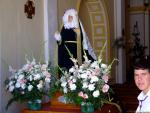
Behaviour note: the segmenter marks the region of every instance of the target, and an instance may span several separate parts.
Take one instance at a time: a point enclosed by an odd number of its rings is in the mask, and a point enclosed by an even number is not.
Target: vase
[[[94,112],[94,107],[92,103],[88,102],[82,102],[81,105],[81,112],[84,113],[90,113]]]
[[[42,106],[42,102],[41,104],[42,101],[38,99],[37,100],[29,101],[27,103],[27,107],[31,110],[40,110]]]

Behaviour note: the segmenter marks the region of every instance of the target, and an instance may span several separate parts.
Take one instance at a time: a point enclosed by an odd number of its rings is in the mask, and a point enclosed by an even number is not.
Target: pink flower
[[[109,85],[105,84],[102,89],[103,94],[104,93],[108,92],[109,88]]]
[[[83,96],[84,99],[87,99],[88,97],[87,93],[86,95],[85,93]]]
[[[42,71],[46,71],[47,70],[47,66],[48,65],[44,64],[41,66]]]
[[[78,96],[82,97],[83,99],[87,99],[88,97],[88,95],[83,93],[84,92],[79,92]]]
[[[46,75],[46,78],[50,78],[51,76],[51,75],[48,71],[44,71],[43,73],[45,77]]]
[[[104,83],[107,83],[109,79],[108,75],[104,75],[103,77],[102,75],[102,79],[106,82]]]
[[[28,81],[25,79],[20,79],[19,83],[22,84],[26,83]]]
[[[95,71],[95,75],[99,75],[100,73],[100,68],[97,68],[93,71]]]
[[[79,92],[78,95],[78,96],[83,97],[83,92]]]
[[[30,71],[33,69],[33,65],[32,64],[28,64],[27,70]]]
[[[72,80],[68,80],[68,84],[70,85],[74,83],[73,82]]]

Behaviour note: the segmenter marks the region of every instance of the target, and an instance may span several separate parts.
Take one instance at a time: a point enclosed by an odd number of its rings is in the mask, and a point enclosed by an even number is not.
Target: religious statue
[[[74,64],[70,58],[71,56],[69,55],[70,52],[72,56],[72,57],[76,59],[77,59],[79,65],[81,65],[84,60],[83,55],[85,52],[87,56],[91,61],[92,61],[96,60],[96,56],[93,50],[86,34],[82,24],[78,17],[78,14],[76,10],[74,9],[68,9],[64,14],[62,20],[63,18],[63,26],[60,32],[57,31],[54,36],[57,41],[58,47],[58,64],[61,68],[65,68],[69,70]],[[68,49],[69,51],[69,53],[68,54]]]

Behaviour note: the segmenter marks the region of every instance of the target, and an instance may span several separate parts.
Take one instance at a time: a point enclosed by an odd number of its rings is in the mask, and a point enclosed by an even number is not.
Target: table
[[[65,104],[57,101],[59,100],[57,98],[61,95],[57,94],[56,93],[56,97],[54,98],[49,102],[42,105],[42,109],[40,110],[35,111],[27,109],[23,109],[21,113],[81,113],[80,108],[80,106],[78,106],[71,104]],[[93,113],[121,113],[119,106],[118,106],[115,104],[106,104],[100,109],[99,109]]]
[[[48,104],[44,104],[41,110],[33,111],[34,110],[24,109],[23,108],[22,113],[81,113],[80,111],[80,107],[78,106],[66,104],[64,105],[50,105],[50,103]],[[114,105],[110,104],[106,104],[102,107],[101,111],[100,109],[94,112],[95,113],[118,113],[120,112],[118,108]]]

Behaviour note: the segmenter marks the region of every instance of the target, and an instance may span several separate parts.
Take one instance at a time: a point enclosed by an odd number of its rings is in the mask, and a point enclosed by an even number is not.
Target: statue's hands
[[[77,28],[72,29],[75,31],[73,32],[79,33],[81,31],[79,30],[81,29]]]
[[[60,32],[56,31],[54,35],[54,37],[58,42],[61,41],[61,37]]]

